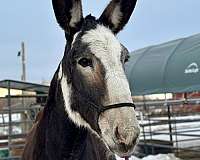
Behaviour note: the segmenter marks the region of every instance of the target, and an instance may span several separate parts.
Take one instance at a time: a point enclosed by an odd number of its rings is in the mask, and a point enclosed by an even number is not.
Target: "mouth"
[[[104,133],[101,137],[104,143],[108,149],[119,157],[123,158],[127,157],[131,157],[133,155],[135,148],[138,143],[139,139],[139,132],[136,132],[132,135],[135,135],[130,139],[132,140],[130,140],[125,143],[126,142],[122,142],[117,139],[116,140],[112,134],[109,134],[108,129],[105,135]]]
[[[132,156],[136,145],[137,145],[138,141],[139,140],[137,140],[132,143],[128,144],[120,143],[116,143],[113,139],[113,145],[109,145],[106,143],[109,150],[118,156],[122,158],[127,157],[128,157]]]

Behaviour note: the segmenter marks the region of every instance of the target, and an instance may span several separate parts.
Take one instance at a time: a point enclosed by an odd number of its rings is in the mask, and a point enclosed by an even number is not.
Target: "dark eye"
[[[92,59],[86,58],[82,58],[78,61],[78,65],[79,64],[83,67],[89,67],[87,66],[92,67]]]

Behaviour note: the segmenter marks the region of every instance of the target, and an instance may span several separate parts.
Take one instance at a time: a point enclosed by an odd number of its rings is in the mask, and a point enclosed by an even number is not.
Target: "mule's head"
[[[65,32],[68,43],[67,43],[64,57],[60,66],[59,73],[66,111],[70,119],[76,124],[80,126],[84,126],[88,128],[100,138],[111,151],[122,157],[131,155],[138,140],[139,132],[139,128],[134,109],[128,105],[121,107],[108,109],[101,113],[97,112],[97,108],[101,106],[108,106],[113,104],[126,103],[133,103],[132,100],[128,82],[124,70],[124,65],[129,56],[128,50],[120,43],[116,37],[116,35],[124,26],[128,21],[135,6],[137,0],[112,0],[98,20],[90,15],[83,19],[81,1],[79,0],[53,0],[53,5],[56,17],[58,22]]]

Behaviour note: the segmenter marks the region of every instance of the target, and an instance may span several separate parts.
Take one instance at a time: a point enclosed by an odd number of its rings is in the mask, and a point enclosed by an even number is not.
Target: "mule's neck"
[[[84,150],[86,146],[86,144],[87,130],[83,128],[78,127],[72,122],[68,116],[68,115],[65,110],[65,107],[70,107],[65,104],[64,105],[63,96],[61,90],[61,86],[60,81],[58,77],[58,72],[56,72],[50,86],[48,102],[47,100],[47,106],[45,109],[46,114],[47,126],[45,126],[46,132],[45,130],[46,148],[46,154],[48,157],[48,159],[56,160],[57,159],[61,160],[64,159],[75,159],[74,157],[80,156]]]

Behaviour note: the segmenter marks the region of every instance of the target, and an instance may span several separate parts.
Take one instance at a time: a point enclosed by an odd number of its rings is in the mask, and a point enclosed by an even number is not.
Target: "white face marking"
[[[73,48],[73,45],[76,39],[80,32],[81,31],[78,32],[74,35],[72,43],[71,48]]]
[[[85,127],[91,130],[93,134],[94,133],[96,136],[100,136],[91,128],[90,124],[87,123],[81,116],[78,112],[72,111],[70,106],[71,102],[70,101],[71,91],[71,87],[67,82],[67,78],[66,76],[61,73],[63,73],[62,68],[62,64],[60,64],[59,68],[58,77],[61,81],[61,87],[64,100],[65,109],[68,114],[69,118],[78,126],[80,127],[81,126]]]
[[[81,20],[82,14],[81,3],[80,2],[75,0],[73,3],[73,6],[71,10],[70,11],[70,12],[72,16],[72,17],[69,24],[71,27],[75,27],[76,24]]]
[[[67,82],[67,77],[63,75],[62,74],[62,64],[60,64],[58,76],[61,81],[61,87],[64,100],[65,105],[65,109],[72,121],[76,123],[79,126],[84,126],[90,128],[89,124],[83,120],[79,113],[72,111],[70,107],[71,102],[70,101],[71,91],[71,87]]]
[[[107,105],[115,103],[128,102],[132,102],[131,93],[130,91],[128,82],[124,72],[122,64],[120,60],[121,56],[121,52],[122,48],[121,45],[117,39],[111,31],[105,27],[101,25],[97,25],[97,28],[89,31],[82,37],[82,41],[89,44],[90,49],[95,56],[100,59],[106,71],[106,77],[105,77],[107,85],[107,99],[104,105]]]
[[[115,27],[116,28],[117,28],[120,22],[123,15],[122,14],[121,10],[120,9],[120,5],[116,5],[116,6],[111,16],[111,21]]]

